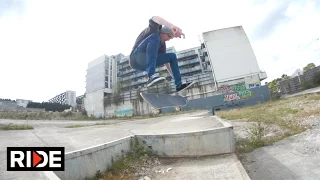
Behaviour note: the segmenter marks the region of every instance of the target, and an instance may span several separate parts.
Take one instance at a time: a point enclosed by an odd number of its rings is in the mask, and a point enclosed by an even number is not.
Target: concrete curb
[[[238,168],[238,169],[240,172],[242,176],[242,179],[245,180],[251,180],[243,166],[235,154],[232,154],[234,160]]]

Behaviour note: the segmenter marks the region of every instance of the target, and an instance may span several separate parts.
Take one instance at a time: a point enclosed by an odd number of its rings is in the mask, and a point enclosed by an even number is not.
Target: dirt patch
[[[258,125],[258,122],[251,122],[246,119],[242,119],[242,120],[231,120],[226,121],[233,125],[235,137],[236,140],[246,139],[250,138],[251,133],[249,128]],[[274,124],[268,124],[262,123],[262,126],[265,127],[265,131],[263,137],[267,138],[268,137],[279,136],[284,134],[290,130],[279,127],[281,126]]]
[[[222,111],[218,111],[217,115],[229,121],[234,127],[236,139],[236,149],[237,153],[249,152],[255,149],[263,146],[270,145],[282,139],[305,131],[320,123],[315,120],[320,114],[320,93],[313,93],[315,94],[310,94],[292,97],[269,102],[253,106],[236,109]]]

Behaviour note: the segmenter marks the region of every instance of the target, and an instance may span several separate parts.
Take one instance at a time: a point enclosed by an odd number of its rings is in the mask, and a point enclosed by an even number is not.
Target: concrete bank
[[[88,177],[94,177],[98,171],[103,172],[107,170],[111,167],[113,162],[121,158],[128,151],[132,150],[131,141],[135,138],[142,144],[151,149],[160,157],[188,157],[192,156],[196,157],[208,155],[215,155],[235,152],[234,151],[235,144],[232,125],[223,121],[219,117],[215,117],[220,121],[223,126],[200,131],[194,131],[182,133],[181,132],[177,133],[150,135],[145,134],[141,135],[138,134],[125,137],[115,141],[88,148],[66,153],[65,162],[65,171],[60,171],[54,172],[58,178],[62,180],[67,179],[84,179]]]

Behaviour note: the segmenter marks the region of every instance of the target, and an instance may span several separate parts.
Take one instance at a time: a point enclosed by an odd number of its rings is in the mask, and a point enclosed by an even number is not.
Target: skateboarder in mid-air
[[[174,80],[175,87],[177,92],[179,92],[188,88],[194,84],[194,82],[182,83],[181,78],[180,70],[179,70],[177,58],[175,53],[166,53],[166,41],[183,36],[184,39],[185,36],[181,29],[158,16],[153,16],[149,21],[149,26],[142,31],[137,38],[130,55],[130,66],[135,69],[145,71],[147,72],[148,79],[147,88],[166,79],[155,72],[157,66],[165,65],[169,73]]]

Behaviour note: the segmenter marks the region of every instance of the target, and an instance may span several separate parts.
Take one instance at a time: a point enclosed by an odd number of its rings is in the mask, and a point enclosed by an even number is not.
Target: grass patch
[[[320,103],[320,94],[314,93],[316,94],[311,94],[281,99],[274,101],[266,102],[266,103],[239,109],[234,109],[221,111],[217,111],[216,115],[225,119],[232,120],[245,119],[250,122],[258,122],[246,129],[248,135],[249,135],[247,139],[241,139],[236,142],[236,151],[240,153],[245,152],[249,152],[257,148],[268,145],[283,139],[290,136],[300,133],[311,127],[307,125],[303,126],[300,124],[301,118],[309,117],[313,115],[320,115],[319,108],[313,108]],[[266,134],[266,130],[269,125],[275,125],[279,126],[282,130],[287,130],[286,133],[277,136],[267,137],[263,136]]]
[[[92,126],[106,125],[115,124],[116,122],[111,123],[109,122],[100,122],[102,123],[88,124],[77,124],[73,125],[65,126],[65,128],[78,128]]]
[[[124,155],[120,160],[114,161],[112,159],[112,167],[108,169],[108,171],[103,173],[99,172],[97,172],[95,177],[93,179],[114,180],[123,179],[133,179],[135,178],[134,173],[138,172],[146,163],[150,159],[155,157],[150,149],[147,148],[140,144],[136,138],[132,139],[130,144],[133,150],[129,152]]]
[[[80,124],[77,124],[73,125],[65,126],[65,128],[79,128],[88,126],[92,126],[93,125]]]
[[[29,125],[12,125],[11,123],[7,125],[0,125],[0,130],[26,130],[33,129],[33,127]]]

